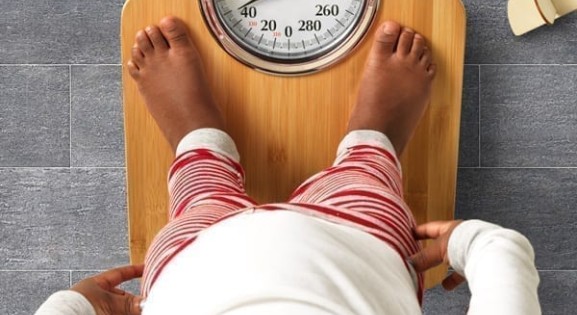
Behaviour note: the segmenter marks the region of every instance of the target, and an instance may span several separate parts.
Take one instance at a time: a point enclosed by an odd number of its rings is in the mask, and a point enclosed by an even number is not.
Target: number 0
[[[285,29],[285,36],[287,37],[291,37],[293,34],[293,30],[291,26],[287,26]]]

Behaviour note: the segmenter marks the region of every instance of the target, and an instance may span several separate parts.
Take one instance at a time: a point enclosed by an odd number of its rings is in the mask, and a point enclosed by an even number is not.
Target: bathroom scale
[[[465,8],[459,0],[164,0],[128,0],[123,8],[121,32],[123,65],[129,60],[136,32],[168,15],[180,17],[188,24],[195,43],[203,60],[209,83],[226,119],[226,128],[237,144],[246,173],[247,192],[260,203],[285,201],[296,187],[309,177],[332,164],[338,144],[345,134],[349,115],[356,99],[358,85],[376,27],[386,20],[394,20],[423,34],[432,50],[438,71],[433,87],[431,104],[402,158],[405,197],[419,223],[435,220],[452,220],[454,216],[466,29]],[[123,95],[125,124],[129,238],[132,263],[141,263],[154,236],[167,223],[167,172],[174,156],[139,95],[136,85],[123,66]],[[446,265],[427,272],[427,286],[437,284],[446,273]]]

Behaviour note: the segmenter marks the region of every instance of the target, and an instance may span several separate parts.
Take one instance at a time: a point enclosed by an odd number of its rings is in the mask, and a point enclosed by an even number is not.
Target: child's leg
[[[244,171],[239,163],[238,156],[234,142],[225,132],[215,129],[198,129],[186,136],[181,143],[178,151],[183,153],[178,155],[169,172],[170,221],[156,236],[147,253],[144,279],[143,284],[143,293],[147,294],[159,273],[172,257],[194,240],[200,232],[223,219],[257,205],[246,193],[244,187]]]
[[[199,129],[192,132],[182,140],[177,151],[177,157],[169,172],[170,219],[173,220],[190,212],[192,216],[203,217],[207,219],[214,218],[219,218],[233,211],[254,206],[255,202],[247,195],[244,186],[244,171],[239,162],[239,156],[235,144],[228,134],[218,129]]]
[[[295,191],[289,203],[311,204],[336,208],[356,222],[371,222],[372,234],[387,241],[402,257],[406,258],[418,252],[420,248],[413,236],[413,230],[416,226],[414,218],[410,210],[403,200],[401,171],[393,146],[385,135],[377,131],[365,130],[358,130],[350,133],[344,138],[339,147],[336,161],[333,166],[310,178]],[[360,227],[367,224],[359,223]]]
[[[398,252],[404,260],[420,250],[420,245],[414,237],[413,231],[416,226],[415,219],[403,199],[401,172],[396,153],[401,154],[429,103],[431,83],[435,73],[435,67],[431,63],[431,55],[425,44],[424,38],[408,29],[402,29],[397,23],[389,22],[378,29],[371,53],[368,58],[361,84],[357,103],[349,121],[349,133],[339,146],[337,159],[332,167],[314,176],[297,189],[291,199],[290,203],[313,204],[327,207],[330,220],[357,227],[383,240]],[[419,298],[422,298],[423,280],[422,274],[419,278]]]
[[[223,120],[207,85],[200,58],[184,23],[175,18],[165,18],[160,22],[160,27],[152,26],[137,34],[131,61],[127,63],[128,70],[136,82],[150,112],[178,156],[170,169],[169,178],[170,208],[170,222],[157,235],[147,253],[143,278],[143,294],[146,296],[162,269],[174,255],[194,240],[200,232],[218,221],[243,209],[254,206],[252,199],[244,191],[244,173],[233,141],[223,130]]]

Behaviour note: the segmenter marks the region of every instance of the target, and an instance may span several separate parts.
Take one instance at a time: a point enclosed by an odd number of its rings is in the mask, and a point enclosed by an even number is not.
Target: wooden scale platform
[[[224,51],[211,34],[202,16],[199,2],[195,0],[127,0],[122,15],[122,65],[129,60],[136,32],[168,15],[178,16],[188,23],[203,60],[210,84],[226,118],[228,130],[237,143],[246,172],[248,193],[260,202],[285,201],[293,190],[305,179],[333,163],[337,145],[344,135],[349,114],[356,97],[357,86],[372,39],[376,27],[389,18],[412,28],[425,36],[432,49],[438,72],[433,89],[432,103],[411,143],[402,157],[405,197],[419,223],[434,220],[453,220],[455,200],[466,28],[465,9],[460,0],[382,0],[367,36],[347,59],[316,74],[288,77],[276,76],[256,71],[240,63]],[[150,115],[125,67],[123,73],[128,192],[129,236],[132,263],[142,263],[148,247],[156,234],[167,223],[167,171],[174,157]],[[431,286],[439,282],[446,272],[446,267],[440,267],[428,273],[427,284]]]

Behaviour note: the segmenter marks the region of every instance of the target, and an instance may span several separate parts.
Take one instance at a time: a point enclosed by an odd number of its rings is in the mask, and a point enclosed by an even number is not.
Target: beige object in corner
[[[508,14],[509,20],[513,33],[518,36],[522,35],[537,28],[547,24],[551,25],[559,18],[577,10],[577,0],[509,0],[508,5]]]

